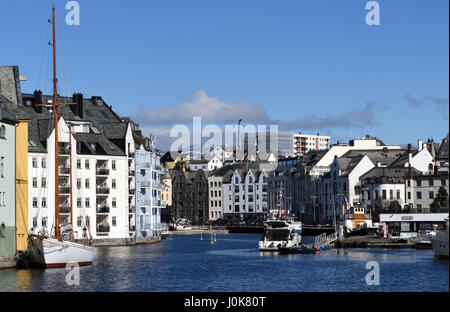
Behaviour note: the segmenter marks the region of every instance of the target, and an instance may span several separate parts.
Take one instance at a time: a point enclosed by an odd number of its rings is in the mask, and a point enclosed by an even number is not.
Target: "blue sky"
[[[1,12],[0,33],[3,39],[0,54],[1,65],[17,65],[28,78],[22,85],[23,92],[31,92],[36,88],[50,90],[50,80],[45,78],[50,26],[47,22],[54,2],[57,10],[58,35],[63,51],[59,56],[60,81],[63,96],[79,90],[87,96],[101,95],[119,114],[136,118],[143,127],[151,129],[158,135],[166,135],[172,124],[167,116],[174,115],[177,122],[189,124],[194,112],[204,112],[203,118],[206,122],[223,124],[243,118],[244,123],[279,123],[282,129],[306,133],[320,133],[332,136],[332,141],[345,141],[368,133],[390,144],[404,144],[431,137],[440,141],[448,132],[449,64],[449,2],[445,0],[413,0],[379,1],[381,26],[367,26],[365,22],[367,0],[318,0],[312,1],[236,0],[94,1],[80,0],[80,26],[65,25],[65,0],[46,1],[4,0],[0,3]]]

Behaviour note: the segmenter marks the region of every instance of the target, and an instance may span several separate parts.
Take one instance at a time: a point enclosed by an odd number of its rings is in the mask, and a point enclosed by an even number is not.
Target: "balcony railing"
[[[96,194],[105,195],[109,194],[110,190],[108,187],[97,187],[96,190]]]
[[[60,207],[59,212],[62,213],[70,213],[70,206],[64,206],[60,205]]]
[[[58,191],[59,189],[59,194],[70,194],[70,186],[59,186]]]
[[[142,181],[141,183],[140,181],[140,186],[143,187],[150,187],[150,182],[148,181]]]
[[[97,225],[96,229],[97,233],[108,233],[110,230],[110,226],[108,225]]]
[[[105,168],[96,168],[96,174],[99,175],[109,175],[109,169]]]
[[[107,206],[98,205],[96,209],[96,212],[99,214],[108,214],[110,212],[110,208]]]
[[[69,175],[70,173],[70,168],[64,167],[59,167],[59,174],[62,175]]]

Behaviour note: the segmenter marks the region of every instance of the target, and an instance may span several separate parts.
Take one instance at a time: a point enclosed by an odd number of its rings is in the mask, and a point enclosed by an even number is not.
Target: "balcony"
[[[150,182],[148,181],[142,181],[141,183],[140,181],[140,186],[146,188],[150,187]]]
[[[99,195],[107,195],[111,192],[110,191],[109,187],[108,187],[101,186],[96,188],[96,194]]]
[[[60,205],[59,212],[61,214],[66,214],[70,213],[70,206],[66,206]]]
[[[96,210],[97,214],[108,214],[110,212],[110,208],[108,206],[102,205],[97,205],[97,206]]]
[[[97,233],[108,233],[110,232],[110,228],[109,225],[97,225],[96,230]]]
[[[66,167],[59,167],[59,175],[70,175],[70,168]]]
[[[61,185],[58,187],[59,193],[60,194],[70,194],[70,186],[68,185]]]
[[[96,171],[96,175],[109,175],[109,169],[105,168],[98,168],[97,166]]]

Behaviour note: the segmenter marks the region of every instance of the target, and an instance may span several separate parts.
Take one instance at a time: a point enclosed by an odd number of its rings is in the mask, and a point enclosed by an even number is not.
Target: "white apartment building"
[[[256,165],[251,167],[244,169],[231,167],[223,176],[222,186],[223,192],[223,213],[224,219],[231,219],[238,218],[242,219],[258,217],[264,217],[268,212],[268,205],[267,182],[268,175],[265,170],[259,171]]]
[[[324,150],[330,148],[330,136],[321,136],[318,132],[316,135],[299,133],[297,134],[293,134],[293,140],[294,156],[301,156],[312,150]]]

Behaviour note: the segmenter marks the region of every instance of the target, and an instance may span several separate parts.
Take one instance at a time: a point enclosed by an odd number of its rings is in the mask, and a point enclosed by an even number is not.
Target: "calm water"
[[[191,291],[281,291],[285,292],[308,291],[449,291],[449,260],[439,260],[434,258],[432,251],[406,250],[337,249],[324,252],[318,255],[280,255],[258,252],[257,245],[260,234],[230,234],[217,236],[217,242],[211,246],[210,236],[203,235],[202,241],[199,235],[187,236],[172,236],[157,244],[122,247],[107,247],[97,248],[96,265],[80,268],[80,286],[67,286],[65,280],[68,272],[64,269],[32,270],[0,270],[0,291]],[[369,271],[365,269],[366,262],[374,260],[378,262],[380,267],[380,286],[366,286],[365,277]]]

